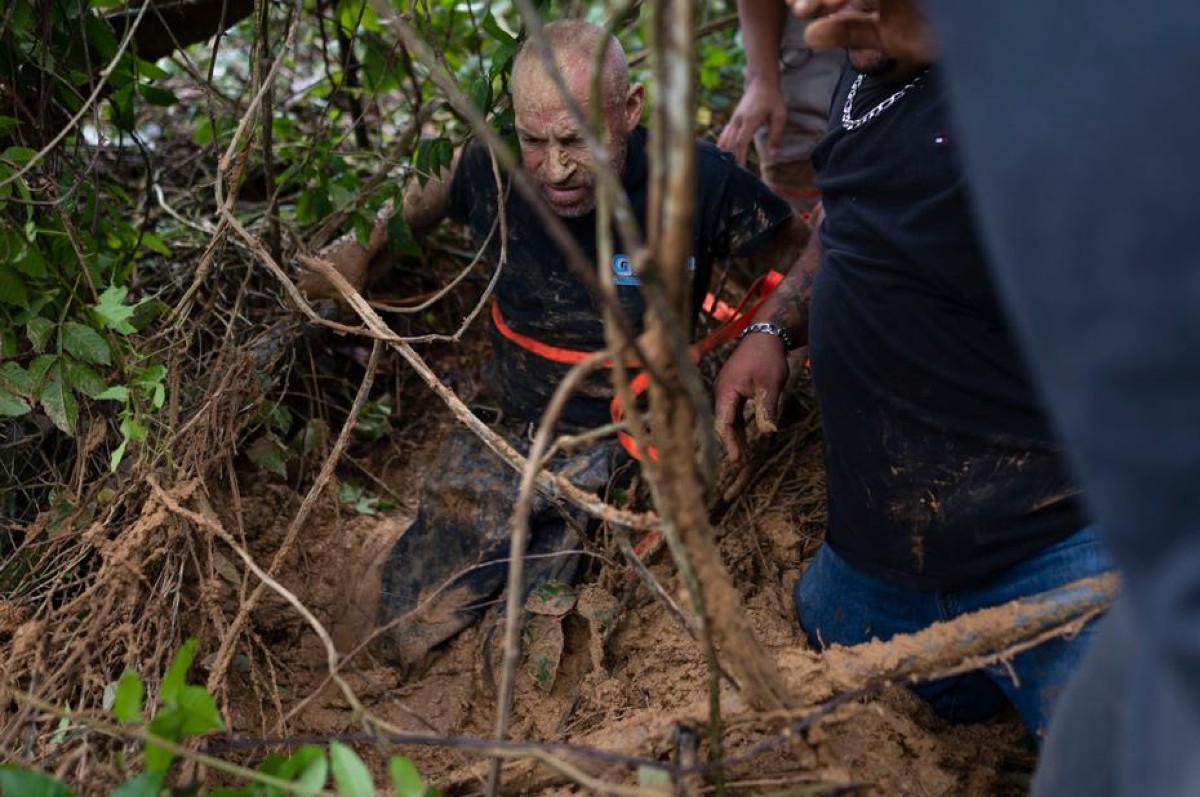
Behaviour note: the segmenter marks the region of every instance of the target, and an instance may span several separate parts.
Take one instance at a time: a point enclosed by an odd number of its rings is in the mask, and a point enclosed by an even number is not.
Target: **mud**
[[[510,739],[562,742],[659,761],[673,760],[689,739],[698,761],[707,758],[708,672],[699,648],[677,621],[643,586],[628,594],[630,578],[613,541],[601,535],[574,608],[554,618],[561,640],[551,631],[546,643],[562,651],[551,685],[539,680],[535,669],[524,665],[518,674]],[[784,735],[784,722],[753,713],[727,682],[721,690],[728,786],[739,794],[795,789],[816,794],[845,787],[853,793],[892,795],[1023,794],[1033,765],[1031,748],[1015,715],[977,728],[950,728],[904,690],[896,687],[846,704],[795,737]],[[365,642],[377,628],[379,568],[413,511],[362,517],[334,504],[332,490],[304,531],[304,543],[282,579],[327,626],[341,655],[348,655],[342,673],[368,712],[407,732],[487,738],[492,732],[503,634],[491,614],[437,649],[423,672],[407,678]],[[829,696],[837,686],[805,646],[794,618],[790,593],[803,561],[815,548],[823,513],[819,447],[809,428],[785,427],[764,460],[771,466],[750,478],[750,488],[722,510],[717,527],[719,552],[735,583],[746,623],[782,670],[795,704]],[[288,606],[272,597],[254,614],[252,632],[269,651],[269,680],[234,670],[224,699],[236,734],[331,735],[362,730],[342,694],[327,681],[324,647]],[[395,750],[411,757],[425,778],[450,794],[482,792],[488,761],[477,753],[440,746],[406,746]],[[284,487],[260,484],[242,499],[244,530],[253,551],[265,559],[300,501]],[[528,759],[505,764],[505,793],[563,793],[584,790],[553,769]],[[433,438],[385,475],[395,490],[411,497],[438,440]],[[571,756],[570,763],[586,776],[610,783],[636,785],[638,773],[625,765]],[[686,595],[665,553],[649,565],[667,595],[686,607]],[[360,748],[382,777],[382,756]],[[231,582],[224,600],[235,603],[243,586]]]

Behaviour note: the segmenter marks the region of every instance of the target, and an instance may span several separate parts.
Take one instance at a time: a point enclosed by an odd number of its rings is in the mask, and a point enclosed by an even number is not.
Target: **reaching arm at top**
[[[748,400],[754,400],[758,426],[765,430],[774,431],[782,391],[789,374],[786,349],[782,338],[769,334],[751,333],[742,340],[719,373],[715,385],[715,421],[718,434],[731,460],[739,459],[745,447],[743,410]],[[818,235],[813,235],[799,258],[776,289],[755,314],[754,321],[770,323],[787,331],[796,346],[807,344],[809,304],[813,284],[820,264],[822,252]],[[818,211],[818,227],[824,212]]]
[[[718,146],[732,153],[740,164],[745,164],[748,147],[758,129],[766,123],[768,127],[767,144],[771,151],[779,144],[787,118],[787,111],[780,85],[779,63],[780,41],[787,14],[787,7],[783,0],[738,0],[738,15],[742,29],[747,62],[743,95],[718,140]]]

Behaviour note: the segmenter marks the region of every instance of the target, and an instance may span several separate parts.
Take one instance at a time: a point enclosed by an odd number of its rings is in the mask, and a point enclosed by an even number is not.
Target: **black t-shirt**
[[[569,267],[566,259],[524,199],[513,188],[507,198],[508,256],[494,293],[503,318],[512,330],[554,346],[590,352],[605,347],[600,307]],[[691,266],[697,306],[707,287],[714,262],[729,256],[745,256],[765,244],[790,216],[790,207],[726,154],[705,142],[697,142],[697,190]],[[555,364],[532,353],[504,337],[489,323],[494,350],[484,372],[486,390],[508,415],[523,420],[537,420],[569,366]],[[499,195],[489,153],[478,142],[465,149],[450,185],[450,217],[467,223],[476,246],[483,245],[496,221]],[[645,130],[639,127],[631,134],[623,183],[640,228],[644,231],[648,200],[648,171]],[[562,419],[570,424],[591,427],[609,422],[610,381],[606,375],[593,380],[569,402]],[[615,253],[611,267],[619,300],[640,332],[644,308],[639,280],[632,272],[628,255],[620,253],[620,238],[614,230]],[[596,217],[591,213],[582,217],[561,219],[592,263],[597,260]],[[500,251],[498,230],[487,247],[486,255],[496,262]]]
[[[855,131],[842,129],[842,109],[855,75],[848,67],[835,93],[828,133],[812,155],[827,217],[819,233],[825,255],[814,289],[810,321],[810,350],[815,386],[823,417],[829,512],[828,541],[837,553],[876,575],[918,589],[952,589],[975,586],[1086,525],[1076,485],[1065,472],[1061,448],[1049,430],[996,297],[966,195],[963,177],[944,109],[942,83],[936,68],[896,103]],[[851,116],[857,119],[900,87],[865,78]]]

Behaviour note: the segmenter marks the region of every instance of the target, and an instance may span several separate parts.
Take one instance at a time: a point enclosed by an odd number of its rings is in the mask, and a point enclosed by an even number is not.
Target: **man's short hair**
[[[564,19],[551,22],[543,26],[543,36],[559,70],[566,76],[580,68],[590,75],[601,47],[606,46],[602,65],[601,86],[602,95],[609,104],[617,104],[624,101],[629,87],[629,70],[624,50],[617,38],[600,27],[580,19]],[[513,60],[513,73],[529,59],[542,67],[542,52],[531,36],[521,46]]]

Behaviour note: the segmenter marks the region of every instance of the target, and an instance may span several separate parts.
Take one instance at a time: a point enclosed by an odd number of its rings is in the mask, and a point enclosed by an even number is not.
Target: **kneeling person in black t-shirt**
[[[525,449],[529,425],[538,421],[568,366],[544,355],[548,351],[592,352],[606,346],[599,307],[526,201],[515,191],[501,191],[486,147],[473,143],[459,154],[452,173],[407,189],[404,216],[420,232],[448,217],[467,224],[473,241],[496,263],[502,252],[497,216],[503,200],[507,234],[489,330],[494,350],[484,369],[484,397],[502,412],[496,429],[518,448]],[[500,594],[506,578],[509,518],[517,490],[517,475],[466,429],[457,429],[446,440],[425,484],[417,517],[392,550],[383,574],[382,621],[389,625],[387,650],[396,661],[415,665],[429,649],[472,622]],[[763,269],[789,267],[807,232],[785,203],[717,148],[697,141],[695,214],[690,269],[697,301],[705,294],[714,262],[730,256],[747,256]],[[523,171],[592,262],[597,256],[595,154],[584,145],[579,129],[534,48],[526,46],[513,61],[512,96]],[[543,33],[565,82],[581,109],[588,109],[596,51],[607,41],[601,76],[602,137],[614,173],[619,176],[638,224],[644,230],[648,201],[646,131],[639,125],[645,94],[642,86],[630,83],[626,59],[617,41],[594,25],[571,19],[546,25]],[[532,514],[528,584],[547,579],[569,580],[578,568],[578,553],[589,519],[579,512],[538,498]],[[623,453],[615,443],[603,443],[573,457],[559,457],[550,466],[587,490],[601,491]],[[568,401],[561,424],[579,430],[609,423],[610,382],[604,376],[591,380]],[[609,264],[617,296],[628,317],[639,326],[644,312],[643,296],[628,253],[617,252]]]

